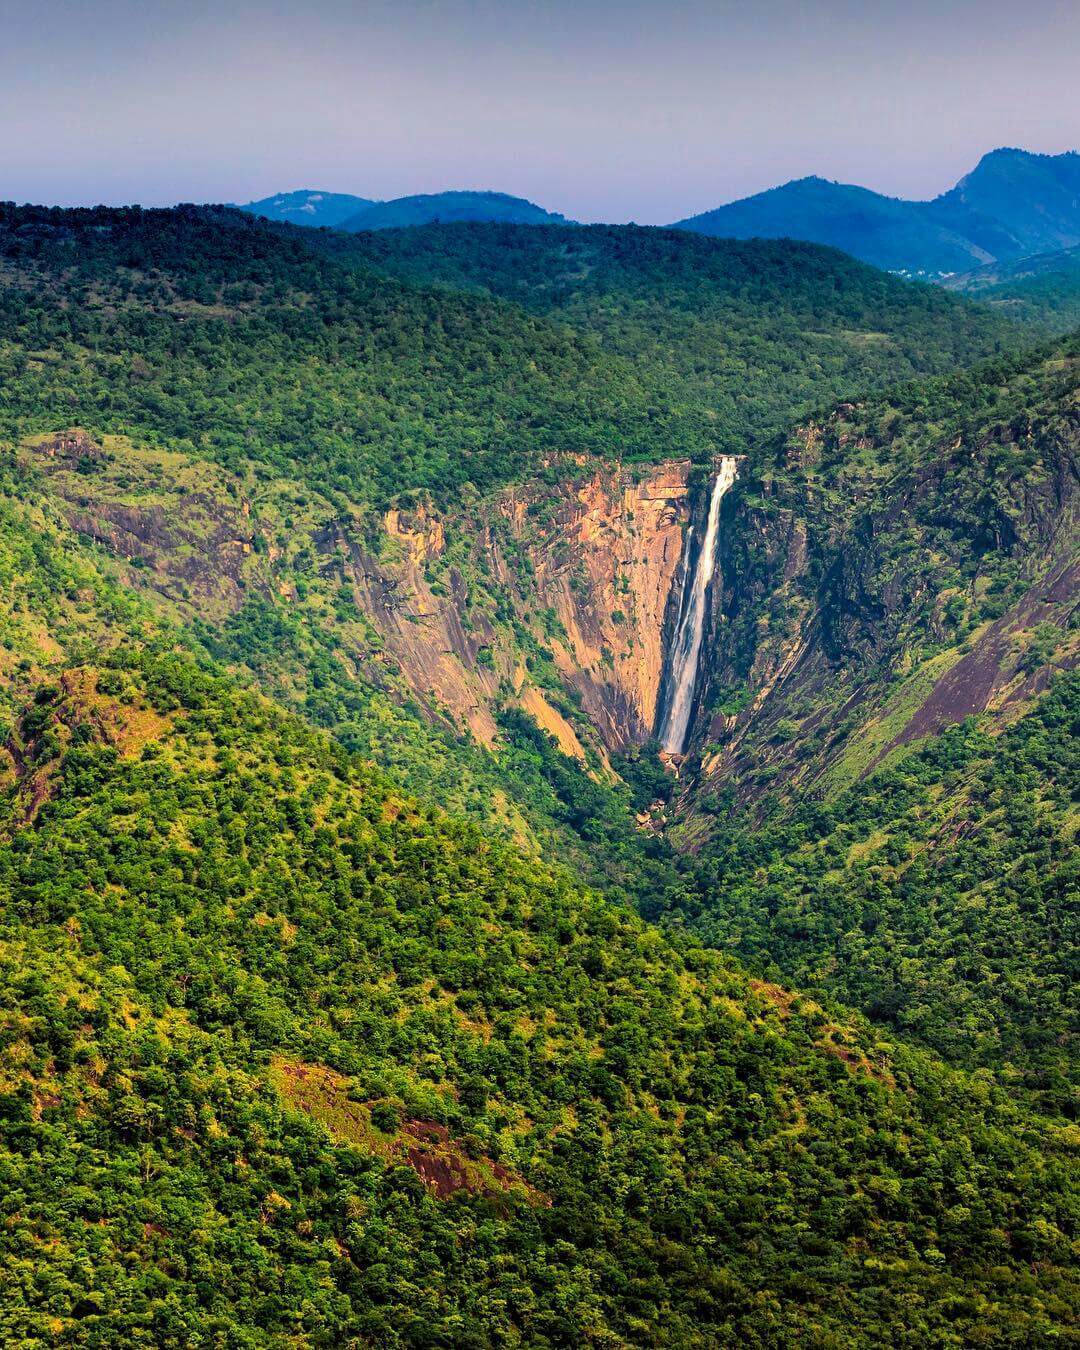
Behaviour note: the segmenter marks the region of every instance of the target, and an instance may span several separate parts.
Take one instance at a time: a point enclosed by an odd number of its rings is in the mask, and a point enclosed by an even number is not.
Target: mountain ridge
[[[339,228],[348,217],[376,204],[374,200],[350,194],[332,193],[321,190],[299,189],[242,204],[238,208],[246,213],[274,220],[312,227]]]
[[[815,176],[802,178],[676,222],[676,227],[716,235],[804,238],[840,247],[862,259],[890,270],[936,277],[986,264],[1080,243],[1080,155],[1071,151],[1054,156],[1002,147],[984,155],[977,166],[949,190],[930,200],[907,200]]]
[[[347,231],[378,230],[452,221],[493,221],[522,224],[569,223],[563,215],[549,211],[524,198],[492,190],[446,190],[434,193],[414,194],[383,200],[320,190],[298,189],[242,204],[236,209],[270,220],[315,228],[323,227]]]

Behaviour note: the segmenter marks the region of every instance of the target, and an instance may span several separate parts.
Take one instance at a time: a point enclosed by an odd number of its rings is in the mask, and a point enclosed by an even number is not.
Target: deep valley
[[[1080,349],[1060,322],[900,280],[816,244],[709,239],[672,230],[490,222],[351,233],[301,229],[219,208],[61,210],[4,206],[0,214],[0,1248],[12,1277],[0,1292],[0,1337],[15,1345],[969,1346],[1069,1344],[1077,1314],[1077,654]]]

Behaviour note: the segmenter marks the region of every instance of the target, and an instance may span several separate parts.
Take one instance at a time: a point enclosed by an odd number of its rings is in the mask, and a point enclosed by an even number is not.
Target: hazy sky
[[[320,187],[379,197],[454,187],[491,187],[528,197],[578,219],[665,222],[804,174],[816,173],[902,196],[933,196],[970,168],[984,150],[1004,143],[1051,153],[1080,146],[1080,3],[1076,0],[817,0],[713,0],[127,0],[0,0],[0,198],[54,203],[247,199],[293,187]]]

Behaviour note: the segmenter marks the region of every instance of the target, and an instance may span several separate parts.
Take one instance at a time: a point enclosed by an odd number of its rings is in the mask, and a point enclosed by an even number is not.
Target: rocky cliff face
[[[717,625],[696,741],[703,758],[698,794],[720,791],[754,799],[766,791],[826,793],[866,774],[909,745],[973,714],[988,713],[1002,727],[1045,689],[1054,671],[1077,662],[1078,538],[1080,534],[1080,416],[1074,402],[1045,417],[992,426],[872,475],[864,464],[880,465],[880,446],[850,443],[851,407],[841,409],[827,424],[802,427],[789,444],[785,463],[747,488],[723,541],[724,622]]]
[[[684,532],[697,496],[689,462],[681,460],[638,470],[568,458],[548,465],[543,479],[439,515],[422,499],[375,517],[343,511],[302,486],[278,479],[268,488],[180,456],[136,448],[116,438],[99,446],[82,432],[69,432],[29,444],[23,452],[48,485],[69,525],[110,552],[126,582],[151,595],[177,617],[222,618],[256,597],[302,609],[311,621],[334,628],[349,659],[363,664],[367,675],[416,699],[428,710],[490,746],[497,741],[499,704],[515,701],[556,738],[564,752],[601,769],[609,753],[646,740],[653,732],[664,664],[665,624],[680,568]]]
[[[498,505],[506,529],[493,535],[493,580],[517,596],[524,613],[533,602],[547,615],[547,644],[562,679],[579,697],[582,708],[610,750],[645,741],[654,730],[663,672],[666,622],[673,591],[680,576],[684,534],[692,509],[690,463],[683,461],[656,466],[636,477],[618,468],[597,470],[575,481],[550,488],[534,486],[508,491]]]
[[[280,478],[267,484],[175,455],[67,433],[28,445],[23,452],[68,525],[109,552],[123,579],[181,621],[222,619],[256,600],[289,607],[332,639],[345,668],[490,748],[498,745],[501,708],[518,705],[594,774],[610,773],[610,757],[653,736],[691,521],[699,523],[711,479],[685,461],[630,467],[566,457],[549,463],[534,480],[440,514],[419,497],[375,518]],[[1080,417],[1074,397],[1044,413],[900,453],[891,430],[872,432],[850,404],[792,435],[783,457],[755,474],[745,465],[724,504],[717,577],[680,794],[684,834],[690,844],[712,799],[828,794],[966,715],[989,712],[1003,725],[1045,688],[1054,671],[1077,661]]]
[[[493,710],[500,697],[513,696],[572,754],[584,758],[581,740],[593,739],[602,755],[647,740],[653,732],[663,672],[666,616],[680,570],[684,532],[694,501],[689,462],[664,463],[636,474],[615,465],[602,468],[566,460],[550,467],[549,481],[514,488],[444,521],[425,506],[388,513],[383,525],[389,538],[401,546],[399,560],[377,559],[352,551],[359,603],[376,622],[390,652],[419,691],[427,685],[441,704],[465,719],[479,739],[490,742],[497,733]]]

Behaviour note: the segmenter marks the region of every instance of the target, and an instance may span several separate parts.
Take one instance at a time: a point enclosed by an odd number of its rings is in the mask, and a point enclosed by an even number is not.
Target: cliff
[[[1080,427],[1074,362],[1065,360],[1022,375],[1023,414],[1006,384],[996,411],[950,431],[942,409],[846,404],[796,429],[772,454],[744,464],[723,506],[697,689],[680,779],[673,838],[693,847],[723,802],[831,795],[966,716],[988,714],[991,726],[1006,726],[1077,659],[1076,603]],[[612,758],[651,740],[656,726],[685,566],[684,543],[707,509],[709,475],[682,459],[645,467],[566,456],[549,459],[529,482],[487,494],[467,491],[456,509],[438,512],[423,493],[405,497],[384,513],[322,496],[303,484],[210,466],[173,454],[71,432],[26,443],[22,459],[42,482],[43,500],[112,558],[122,580],[179,623],[221,623],[256,602],[285,608],[330,641],[347,680],[362,681],[483,747],[499,748],[503,710],[519,707],[595,777],[612,775]]]
[[[684,805],[690,815],[709,792],[755,800],[767,793],[829,795],[967,716],[987,714],[990,730],[1005,727],[1045,691],[1055,672],[1076,665],[1080,517],[1080,421],[1075,392],[1075,366],[1056,370],[1053,398],[1021,417],[991,417],[947,437],[921,416],[905,428],[893,418],[882,426],[871,409],[842,405],[827,419],[800,427],[754,481],[744,483],[731,527],[721,536],[724,622],[716,626],[695,740],[701,754],[701,779]]]
[[[376,681],[489,746],[498,741],[498,706],[515,702],[556,738],[563,751],[601,771],[609,753],[649,739],[653,731],[664,665],[665,623],[696,493],[688,460],[635,469],[569,457],[548,463],[542,480],[465,502],[455,513],[437,513],[423,496],[378,515],[330,502],[306,487],[280,478],[269,485],[167,452],[136,447],[118,437],[97,443],[80,430],[29,441],[22,454],[71,528],[107,551],[125,580],[178,620],[222,620],[256,598],[302,611],[307,621],[332,628],[344,656]]]
[[[516,595],[538,641],[546,637],[557,670],[610,750],[649,739],[654,729],[664,665],[665,623],[673,588],[679,576],[685,528],[692,512],[691,467],[687,460],[654,466],[637,477],[619,468],[593,470],[585,477],[550,488],[536,485],[509,491],[498,504],[506,528],[493,542],[493,579]]]

